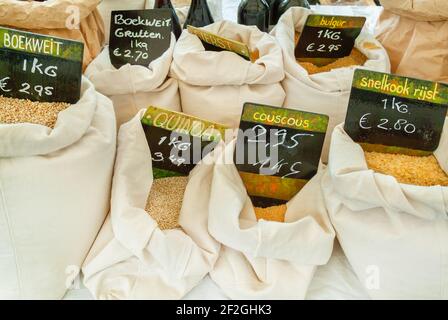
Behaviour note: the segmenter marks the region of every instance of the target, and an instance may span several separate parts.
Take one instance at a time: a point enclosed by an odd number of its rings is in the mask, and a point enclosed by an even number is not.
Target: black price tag
[[[309,15],[303,29],[298,43],[295,49],[295,57],[301,62],[310,62],[318,66],[326,65],[333,62],[339,58],[349,56],[354,47],[355,41],[361,32],[366,20],[366,17],[339,16],[326,15]]]
[[[185,114],[159,108],[155,107],[149,107],[146,112],[142,120],[143,127],[152,156],[152,166],[155,179],[176,176],[186,176],[195,166],[204,157],[215,148],[219,141],[224,138],[226,128],[222,125],[192,117]]]
[[[79,100],[80,96],[83,54],[84,47],[83,43],[69,40],[6,28],[0,27],[0,96],[46,102],[65,102],[73,104]]]
[[[111,16],[110,36],[109,47],[109,54],[112,65],[117,69],[126,64],[147,66],[153,61],[161,56],[170,47],[171,35],[171,11],[168,9],[151,9],[149,10],[138,10],[112,11]]]
[[[448,101],[448,86],[440,83],[397,76],[383,73],[358,69],[355,71],[344,129],[355,142],[361,143],[365,150],[392,153],[400,153],[414,155],[429,155],[438,147],[447,113]]]
[[[316,174],[318,167],[329,119],[326,115],[312,113],[289,109],[246,103],[243,110],[234,158],[235,164],[250,196],[255,206],[264,207],[286,203]]]

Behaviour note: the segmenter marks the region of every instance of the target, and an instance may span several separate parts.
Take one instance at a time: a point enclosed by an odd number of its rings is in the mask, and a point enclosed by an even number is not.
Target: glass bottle
[[[274,4],[273,13],[274,18],[273,19],[272,24],[277,24],[281,16],[290,8],[294,6],[302,7],[310,9],[310,6],[307,0],[276,0]]]
[[[154,3],[154,9],[163,8],[165,8],[170,9],[171,13],[172,26],[172,30],[177,40],[180,37],[182,30],[179,20],[173,5],[172,6],[171,0],[156,0]]]
[[[261,31],[266,32],[269,30],[270,14],[269,6],[266,0],[242,0],[239,6],[238,11],[238,23],[245,25],[254,25],[258,27]]]
[[[270,14],[270,24],[272,24],[273,23],[274,15],[273,16],[274,11],[274,7],[276,0],[268,0],[267,2],[269,6]]]
[[[165,8],[170,9],[171,13],[171,16],[172,30],[177,40],[180,37],[182,30],[179,20],[173,5],[172,6],[171,0],[156,0],[154,3],[154,8],[156,9],[161,8]]]
[[[196,27],[202,27],[214,23],[214,20],[209,8],[206,0],[192,0],[191,4],[184,27],[185,29],[189,25]]]

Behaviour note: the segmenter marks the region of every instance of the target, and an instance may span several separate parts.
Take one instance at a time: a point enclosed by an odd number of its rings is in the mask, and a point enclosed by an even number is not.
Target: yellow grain
[[[448,186],[448,177],[447,175],[440,166],[437,160],[433,155],[425,157],[413,156],[397,154],[391,154],[375,152],[364,152],[368,167],[376,172],[395,177],[399,183],[423,186],[434,186],[439,185],[444,186]]]
[[[261,208],[255,207],[254,209],[257,220],[264,220],[269,221],[284,222],[287,209],[287,205],[281,205],[277,206],[274,206],[266,208]]]

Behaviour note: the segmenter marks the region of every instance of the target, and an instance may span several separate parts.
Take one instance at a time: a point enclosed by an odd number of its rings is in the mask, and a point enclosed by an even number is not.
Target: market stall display
[[[446,221],[448,202],[448,2],[433,0],[382,0],[384,7],[374,7],[376,0],[327,0],[315,1],[265,0],[47,0],[0,0],[0,271],[0,299],[60,299],[72,288],[88,289],[90,298],[101,299],[320,299],[447,299],[448,230]]]
[[[220,123],[237,129],[244,102],[251,102],[281,106],[284,100],[284,92],[279,82],[284,78],[281,49],[273,38],[267,34],[260,31],[255,27],[242,26],[228,21],[221,21],[203,28],[205,30],[226,38],[247,44],[251,52],[258,51],[259,57],[254,61],[249,61],[232,52],[224,51],[207,51],[199,38],[185,30],[176,45],[174,52],[170,75],[179,81],[179,90],[182,103],[182,109],[185,113]]]
[[[209,164],[200,164],[193,169],[189,176],[179,220],[179,228],[165,229],[163,225],[159,227],[157,223],[145,209],[148,195],[156,182],[153,176],[156,162],[151,161],[152,156],[141,120],[147,110],[141,110],[132,120],[121,126],[118,138],[118,147],[112,191],[110,216],[101,231],[83,267],[85,283],[96,299],[180,299],[200,282],[205,275],[211,270],[217,258],[220,246],[209,234],[207,228],[209,196],[209,187],[213,167]]]
[[[386,49],[390,57],[393,72],[400,75],[444,82],[448,83],[448,65],[447,61],[448,51],[448,1],[426,0],[413,1],[409,0],[382,0],[381,3],[385,9],[377,26],[376,35],[378,39]]]
[[[289,108],[296,108],[301,110],[326,114],[330,116],[330,121],[322,158],[324,162],[328,162],[328,151],[333,128],[344,120],[346,113],[353,73],[356,67],[385,72],[390,72],[390,63],[387,53],[380,43],[367,33],[362,33],[356,38],[355,48],[367,58],[363,65],[355,66],[350,62],[345,65],[341,65],[341,61],[336,62],[335,68],[325,72],[311,74],[295,60],[296,32],[301,32],[309,16],[313,11],[303,8],[291,8],[281,18],[275,29],[271,33],[276,37],[282,49],[286,77],[281,83],[287,95],[283,106]]]
[[[73,6],[73,1],[69,0],[54,0],[42,2],[35,1],[0,0],[0,25],[11,27],[33,32],[81,41],[85,44],[83,69],[100,53],[104,40],[104,27],[102,19],[96,8],[101,0],[81,0],[76,2],[76,7]]]
[[[152,105],[160,105],[175,111],[181,110],[177,79],[168,77],[176,40],[170,31],[171,27],[167,25],[151,27],[151,32],[159,34],[161,39],[152,39],[145,36],[145,31],[147,27],[143,25],[135,26],[125,23],[126,19],[143,19],[149,23],[154,19],[162,21],[162,13],[158,10],[146,10],[113,11],[112,15],[118,19],[111,24],[111,29],[115,31],[110,35],[111,39],[109,45],[105,47],[101,53],[89,66],[85,74],[94,84],[98,91],[112,99],[116,115],[118,126],[128,121],[142,108]],[[130,36],[125,35],[127,31],[131,32]]]

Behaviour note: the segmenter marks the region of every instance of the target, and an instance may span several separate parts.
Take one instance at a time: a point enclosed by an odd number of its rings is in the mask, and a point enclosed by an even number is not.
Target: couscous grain
[[[255,207],[254,209],[257,220],[264,220],[269,221],[284,222],[285,216],[287,210],[287,206],[285,205],[281,205],[277,206],[274,206],[265,208],[261,208]]]

